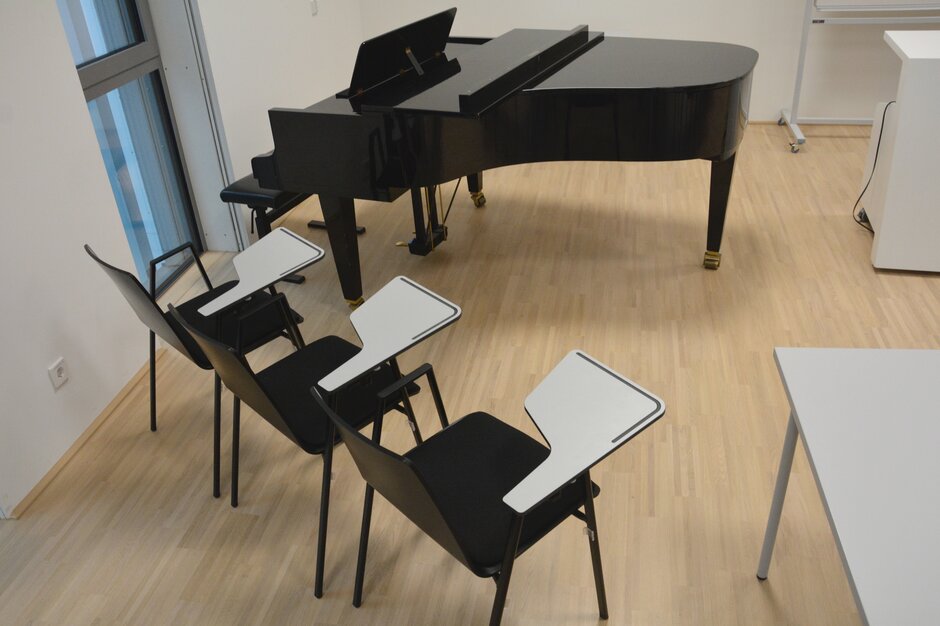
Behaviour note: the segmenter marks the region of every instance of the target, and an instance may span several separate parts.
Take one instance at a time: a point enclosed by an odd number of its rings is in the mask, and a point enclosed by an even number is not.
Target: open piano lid
[[[349,91],[339,93],[336,97],[349,99],[357,111],[366,112],[433,114],[475,117],[522,89],[539,82],[603,40],[603,33],[591,33],[585,25],[569,31],[524,29],[515,29],[461,55],[459,59],[447,59],[444,51],[457,9],[453,8],[361,43]]]

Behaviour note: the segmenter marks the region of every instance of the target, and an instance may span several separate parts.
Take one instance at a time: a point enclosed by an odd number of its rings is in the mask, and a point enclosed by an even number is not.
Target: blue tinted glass
[[[89,108],[105,165],[140,278],[147,285],[149,260],[185,242],[194,240],[187,216],[189,209],[189,201],[172,138],[159,78],[155,72],[127,83],[88,103]],[[161,284],[187,259],[182,255],[158,267],[157,283]]]
[[[144,40],[138,14],[133,0],[56,0],[65,26],[66,33],[75,64],[80,65],[128,47]]]

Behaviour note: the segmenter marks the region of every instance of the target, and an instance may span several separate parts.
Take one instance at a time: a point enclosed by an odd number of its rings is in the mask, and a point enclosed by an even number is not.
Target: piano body
[[[565,160],[656,161],[706,159],[712,162],[705,267],[716,270],[720,262],[720,246],[736,151],[746,126],[752,72],[758,56],[754,50],[730,44],[608,37],[582,26],[569,31],[517,29],[493,39],[448,38],[456,9],[451,9],[362,43],[349,89],[304,109],[272,109],[269,114],[274,142],[274,152],[252,159],[253,172],[262,187],[318,194],[344,296],[354,306],[362,298],[354,199],[392,201],[410,190],[415,218],[415,238],[408,246],[413,253],[424,255],[447,238],[446,227],[439,223],[434,186],[466,176],[475,204],[483,204],[482,171],[511,164]]]

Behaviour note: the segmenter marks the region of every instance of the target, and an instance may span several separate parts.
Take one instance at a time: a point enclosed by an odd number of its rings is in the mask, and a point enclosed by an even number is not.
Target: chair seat
[[[245,307],[269,300],[273,297],[266,292],[257,292],[238,307],[205,317],[197,312],[199,308],[234,287],[238,281],[231,281],[220,285],[178,306],[177,310],[184,319],[202,333],[227,345],[234,346],[238,338],[239,324],[237,313]],[[241,352],[246,353],[280,335],[284,330],[285,326],[279,307],[275,305],[266,308],[242,321],[240,342]],[[176,320],[172,315],[165,313],[165,319],[177,333],[197,364],[204,369],[211,369],[211,364],[191,336]],[[298,315],[292,311],[296,320]]]
[[[361,348],[337,336],[326,336],[311,343],[258,373],[257,378],[265,392],[272,398],[278,409],[293,431],[297,442],[307,453],[320,454],[325,447],[328,418],[308,391],[314,384],[358,353]],[[391,368],[385,365],[363,381],[340,391],[337,401],[337,409],[347,420],[350,425],[358,429],[375,418],[379,409],[378,392],[397,380]],[[411,385],[408,390],[409,395],[417,394],[418,385]]]
[[[466,416],[404,455],[414,466],[435,500],[469,561],[470,569],[480,577],[489,577],[499,571],[510,532],[514,512],[501,499],[549,455],[549,449],[534,439],[484,412],[476,412]],[[577,480],[525,515],[519,547],[516,553],[521,553],[584,504],[583,484]],[[595,493],[600,491],[594,484]]]
[[[308,194],[301,194],[279,190],[268,189],[261,187],[252,175],[248,175],[231,184],[220,192],[220,197],[223,202],[228,202],[247,205],[251,207],[271,208],[276,211],[289,204],[295,205],[306,198]]]

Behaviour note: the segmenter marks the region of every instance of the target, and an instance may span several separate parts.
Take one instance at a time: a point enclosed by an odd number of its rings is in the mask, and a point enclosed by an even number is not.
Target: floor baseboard
[[[113,414],[115,410],[138,384],[146,384],[146,377],[149,371],[149,366],[145,363],[132,377],[104,409],[76,440],[52,467],[19,503],[15,505],[7,517],[0,508],[0,519],[17,519],[21,517],[35,500],[63,469],[94,433]],[[156,361],[159,362],[166,349],[158,349]]]

